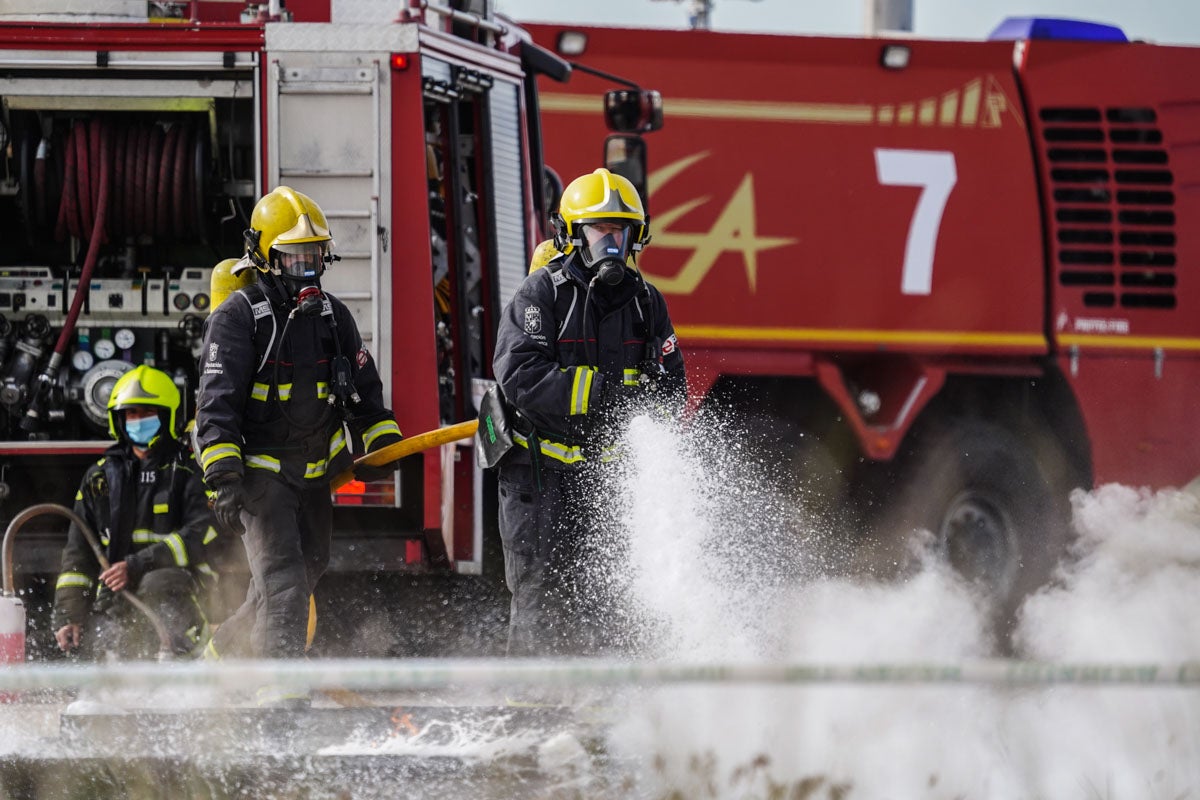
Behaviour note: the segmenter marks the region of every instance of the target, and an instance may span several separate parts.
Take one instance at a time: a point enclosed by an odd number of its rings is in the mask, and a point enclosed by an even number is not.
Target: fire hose
[[[380,466],[431,448],[473,436],[478,428],[478,419],[447,426],[414,436],[362,456],[354,461],[354,466]],[[354,467],[335,476],[331,481],[331,489],[335,490],[354,479]]]
[[[34,517],[44,514],[53,514],[65,517],[77,526],[89,544],[102,570],[108,569],[110,564],[90,527],[79,515],[63,506],[51,503],[44,503],[31,506],[18,513],[9,524],[5,532],[2,545],[3,579],[3,594],[11,597],[14,593],[13,553],[16,534],[24,524]],[[158,615],[129,589],[116,592],[148,618],[159,640],[159,660],[170,660],[174,654],[170,633]]]
[[[72,131],[73,147],[68,144],[66,176],[58,223],[60,229],[75,224],[80,232],[85,221],[91,228],[90,240],[79,283],[53,352],[42,374],[38,377],[32,400],[20,427],[29,433],[40,428],[43,404],[56,380],[88,289],[104,235],[110,177],[109,134],[107,124],[93,119],[89,127],[78,121]],[[86,164],[79,163],[90,148],[95,157],[90,164],[99,163],[99,174],[93,199],[89,170]],[[77,176],[77,194],[69,189]]]

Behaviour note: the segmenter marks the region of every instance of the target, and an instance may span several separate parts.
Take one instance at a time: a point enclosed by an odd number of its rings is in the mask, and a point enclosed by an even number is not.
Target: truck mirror
[[[646,185],[647,151],[645,142],[640,135],[633,134],[614,134],[607,137],[605,141],[604,165],[612,172],[628,179],[638,191],[644,207],[648,208],[647,189]]]
[[[547,218],[559,209],[564,187],[563,181],[555,170],[549,166],[545,166],[543,172],[543,195]]]
[[[652,90],[628,89],[610,90],[606,93],[604,106],[606,123],[611,131],[622,133],[641,133],[659,130],[663,123],[663,110],[661,93]]]

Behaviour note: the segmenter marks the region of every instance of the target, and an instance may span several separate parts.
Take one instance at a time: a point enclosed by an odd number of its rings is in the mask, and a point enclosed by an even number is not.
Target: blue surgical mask
[[[140,445],[147,445],[159,431],[161,426],[161,421],[158,415],[136,419],[127,419],[125,423],[126,432],[131,441]]]

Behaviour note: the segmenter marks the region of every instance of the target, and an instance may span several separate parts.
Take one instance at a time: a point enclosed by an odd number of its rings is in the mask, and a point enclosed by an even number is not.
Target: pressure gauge
[[[93,348],[96,357],[102,360],[106,360],[110,359],[115,355],[116,347],[111,340],[102,338],[95,341]]]
[[[117,347],[122,350],[127,350],[132,349],[136,341],[135,335],[133,331],[127,328],[117,329],[114,335],[114,340]]]
[[[95,361],[92,353],[86,350],[76,350],[72,357],[72,364],[75,369],[81,372],[85,372],[92,367]]]

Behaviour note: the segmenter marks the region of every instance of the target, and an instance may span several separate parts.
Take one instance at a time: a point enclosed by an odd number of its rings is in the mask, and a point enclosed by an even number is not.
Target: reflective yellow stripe
[[[1119,335],[1083,334],[1061,334],[1056,337],[1060,344],[1071,346],[1088,346],[1122,348],[1200,350],[1200,338],[1172,337],[1139,337]]]
[[[316,386],[317,390],[317,399],[327,399],[329,395],[328,385],[326,382],[318,381]]]
[[[281,464],[279,459],[264,455],[248,455],[245,458],[245,465],[252,468],[263,469],[277,473],[281,471]]]
[[[585,460],[580,447],[566,445],[561,443],[549,441],[542,439],[539,444],[539,451],[545,456],[567,464],[575,464]],[[528,441],[526,437],[514,431],[513,436],[515,443],[528,449]]]
[[[169,503],[156,503],[153,507],[153,514],[164,514],[169,512]]]
[[[365,448],[369,451],[375,440],[381,436],[389,434],[393,434],[397,436],[401,435],[398,425],[394,420],[386,420],[375,424],[367,429],[363,434],[363,440]]]
[[[77,490],[77,492],[75,498],[77,501],[82,500],[83,495],[81,490]]]
[[[702,339],[726,341],[753,341],[757,342],[784,341],[790,342],[805,341],[829,343],[890,344],[957,346],[998,346],[1044,350],[1047,346],[1047,339],[1039,333],[1015,332],[978,332],[960,331],[845,329],[683,325],[676,328],[679,339],[691,342]]]
[[[346,439],[344,429],[338,428],[330,438],[329,453],[328,461],[332,461],[346,446]]]
[[[212,578],[215,580],[219,579],[219,576],[207,562],[197,565],[196,570],[207,576]]]
[[[56,589],[67,588],[76,588],[91,589],[95,582],[90,578],[82,573],[76,572],[65,572],[59,575],[56,584]]]
[[[132,534],[132,541],[136,544],[149,544],[156,543],[165,539],[166,535],[159,534],[147,529],[135,529]]]
[[[265,402],[270,398],[270,385],[265,383],[260,383],[256,382],[252,386],[250,394],[250,399]],[[277,395],[281,401],[285,401],[289,400],[293,386],[292,384],[282,384],[276,387]]]
[[[617,460],[623,456],[623,449],[618,445],[612,445],[602,448],[600,459],[601,463],[608,463]]]
[[[310,462],[306,464],[305,477],[307,479],[320,477],[326,474],[327,468],[327,461],[322,460],[317,462]]]
[[[217,538],[218,534],[217,530],[213,527],[209,526],[207,530],[203,539],[203,544],[207,545]]]
[[[569,411],[570,415],[586,414],[588,410],[589,398],[595,372],[591,367],[576,367],[576,372],[573,383]]]
[[[640,382],[641,372],[635,368],[625,368],[623,372],[623,381],[626,386],[637,386]]]
[[[178,533],[173,533],[166,536],[163,541],[167,544],[171,551],[177,566],[181,567],[185,567],[189,564],[187,551],[186,547],[181,537]]]
[[[211,465],[220,460],[226,458],[241,458],[241,450],[239,445],[232,443],[219,443],[210,446],[204,449],[201,454],[201,466],[206,471]]]

